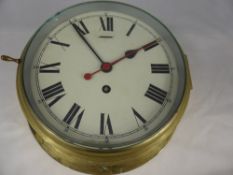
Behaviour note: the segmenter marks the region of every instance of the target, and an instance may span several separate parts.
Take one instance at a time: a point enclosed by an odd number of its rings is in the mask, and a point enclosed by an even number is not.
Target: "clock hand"
[[[101,68],[91,73],[88,73],[84,74],[84,78],[85,80],[89,80],[96,74],[101,71],[106,72],[110,72],[112,70],[112,66],[117,63],[121,61],[126,58],[132,58],[136,55],[139,50],[137,49],[135,50],[130,50],[126,51],[124,56],[116,60],[111,63],[103,63],[101,66]]]
[[[82,32],[78,26],[74,23],[70,21],[70,23],[73,27],[77,33],[83,41],[89,48],[94,54],[101,63],[103,64],[104,62],[100,56],[99,56],[95,50],[87,40],[82,33]]]
[[[109,64],[113,65],[125,59],[125,58],[129,58],[130,59],[134,58],[139,51],[143,50],[145,51],[151,48],[152,47],[154,47],[158,45],[161,40],[160,38],[159,38],[155,40],[140,47],[136,49],[132,50],[130,50],[126,51],[124,56],[116,60]]]
[[[112,70],[112,66],[127,58],[130,59],[134,58],[139,51],[143,50],[145,51],[149,49],[158,45],[161,40],[162,39],[157,39],[140,47],[136,49],[132,50],[127,50],[124,55],[124,56],[121,57],[110,63],[102,63],[101,68],[91,73],[86,73],[84,74],[84,78],[85,80],[89,80],[92,79],[93,76],[98,73],[102,71],[108,73],[106,72],[110,72]]]

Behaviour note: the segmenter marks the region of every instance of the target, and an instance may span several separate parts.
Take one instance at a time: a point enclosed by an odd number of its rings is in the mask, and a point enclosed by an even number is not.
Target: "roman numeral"
[[[147,51],[159,45],[159,42],[156,40],[154,41],[150,43],[149,43],[143,47],[144,51]]]
[[[51,39],[50,43],[53,44],[66,47],[70,47],[70,44],[68,44],[56,41],[52,40]]]
[[[60,73],[60,71],[58,67],[59,66],[62,64],[59,62],[56,63],[48,64],[41,66],[40,65],[39,72],[42,73]]]
[[[168,93],[163,90],[151,84],[150,85],[146,93],[145,92],[145,96],[158,103],[162,105],[163,104],[165,99],[167,95],[167,94]]]
[[[151,69],[152,73],[170,73],[170,69],[168,64],[151,64]]]
[[[63,121],[69,125],[70,125],[73,120],[78,112],[79,112],[79,111],[81,107],[77,104],[75,102],[68,112],[64,118]],[[78,129],[81,122],[82,116],[83,118],[84,111],[84,110],[82,111],[78,114],[76,122],[74,126],[74,128]]]
[[[83,20],[79,21],[79,25],[75,24],[76,23],[71,23],[71,24],[78,33],[82,35],[85,35],[90,33],[83,21],[81,21]]]
[[[132,25],[126,35],[129,36],[130,36],[132,32],[136,25],[136,23],[132,24]]]
[[[100,20],[102,28],[104,31],[113,31],[114,30],[113,26],[114,28],[113,23],[113,17],[106,17],[105,21],[102,16],[101,18],[100,16]]]
[[[139,127],[139,123],[138,120],[142,122],[144,125],[147,121],[133,108],[132,109],[133,112],[138,125]]]
[[[105,118],[105,114],[103,113],[101,113],[100,120],[100,133],[101,135],[105,135],[106,134],[106,130],[108,130],[109,135],[112,135],[113,134],[113,130],[111,122],[109,115],[108,115],[106,120]]]
[[[50,101],[48,105],[50,107],[54,105],[56,103],[65,95],[64,93],[64,89],[61,82],[57,82],[59,83],[56,83],[42,90],[42,93],[45,100],[49,100]],[[51,99],[53,100],[50,100]]]

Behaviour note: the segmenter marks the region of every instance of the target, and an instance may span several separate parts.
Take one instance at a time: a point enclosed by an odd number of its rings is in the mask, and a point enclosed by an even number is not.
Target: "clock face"
[[[183,95],[185,74],[182,55],[178,45],[170,33],[158,20],[141,10],[124,4],[112,2],[91,2],[72,7],[59,13],[44,24],[34,36],[29,46],[24,61],[24,86],[30,104],[39,119],[48,129],[61,138],[71,143],[95,149],[118,149],[142,142],[164,126],[174,115]]]

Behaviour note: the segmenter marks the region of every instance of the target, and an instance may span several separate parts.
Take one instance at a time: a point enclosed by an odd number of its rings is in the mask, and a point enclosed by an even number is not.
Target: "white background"
[[[140,7],[148,11],[161,20],[168,26],[176,37],[186,53],[189,57],[189,60],[194,88],[192,92],[190,101],[184,117],[168,145],[161,151],[159,155],[138,169],[125,173],[126,175],[232,175],[233,173],[233,0],[125,0],[124,2]],[[15,82],[17,65],[13,63],[0,62],[0,175],[79,175],[83,174],[74,171],[61,165],[51,158],[42,150],[33,137],[28,126],[18,102],[16,91]],[[8,54],[14,57],[19,57],[23,48],[28,40],[35,31],[46,19],[54,14],[58,11],[73,4],[86,1],[76,0],[0,0],[0,54]]]

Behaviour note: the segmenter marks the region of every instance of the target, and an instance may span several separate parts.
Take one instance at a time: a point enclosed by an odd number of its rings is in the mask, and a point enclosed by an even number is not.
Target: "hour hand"
[[[88,29],[86,27],[82,21],[80,21],[80,23],[82,26],[84,30],[83,30],[75,23],[71,21],[70,22],[70,23],[73,27],[79,36],[82,40],[94,54],[98,60],[102,63],[104,63],[104,61],[102,59],[91,45],[85,37],[84,35],[87,33],[89,33]]]

